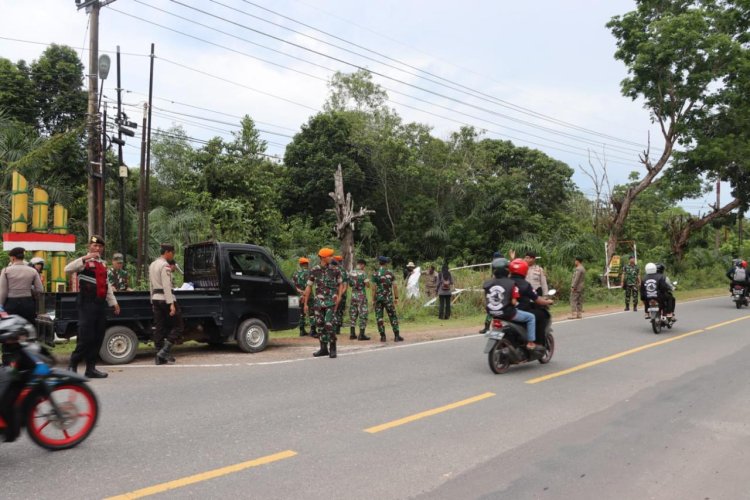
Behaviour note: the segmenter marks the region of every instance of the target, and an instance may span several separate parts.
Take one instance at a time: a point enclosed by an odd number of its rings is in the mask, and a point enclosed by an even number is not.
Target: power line
[[[267,37],[338,62],[361,70],[366,70],[373,74],[392,81],[445,99],[489,113],[532,126],[542,127],[517,118],[513,118],[503,114],[485,109],[477,105],[463,101],[448,95],[417,85],[408,82],[362,66],[359,64],[347,61],[338,57],[305,46],[242,24],[187,4],[179,0],[169,0],[172,2],[192,10]],[[621,139],[611,136],[606,136],[610,139],[629,144],[642,148],[641,144]],[[210,0],[212,2],[253,17],[257,17],[234,8],[226,6],[215,0]],[[404,72],[406,71],[401,69],[380,61],[374,60],[374,61],[398,70]],[[607,135],[585,129],[586,133],[603,136]],[[300,34],[329,45],[332,44],[301,33]],[[426,78],[407,72],[406,73],[424,79]],[[358,54],[361,57],[372,60],[372,58]],[[284,28],[297,33],[297,31],[284,27]],[[349,49],[341,49],[351,53]],[[432,81],[442,86],[446,85]],[[488,99],[477,97],[486,101]],[[498,104],[496,101],[492,104]],[[141,3],[140,0],[135,0]],[[491,96],[492,99],[497,99]]]
[[[243,2],[330,37],[379,56],[435,78],[445,81],[460,88],[456,88],[406,71],[406,73],[432,82],[463,93],[471,92],[474,97],[490,99],[496,104],[513,110],[583,132],[637,146],[642,149],[642,144],[623,139],[570,123],[493,96],[464,85],[460,83],[440,76],[361,45],[350,41],[278,12],[248,0],[242,0]],[[271,24],[288,30],[311,39],[331,46],[401,71],[401,69],[339,46],[282,25],[248,13],[221,3],[216,0],[209,0],[217,4]]]
[[[477,120],[501,127],[520,133],[529,135],[533,137],[551,141],[560,144],[565,144],[551,139],[542,137],[537,135],[496,122],[472,115],[428,101],[424,99],[404,93],[388,87],[383,87],[389,92],[422,102]],[[476,106],[469,105],[483,111],[488,112],[513,121],[574,140],[593,146],[598,147],[605,145],[605,144],[597,142],[578,136],[535,124],[499,113],[487,111]],[[110,9],[119,13],[168,30],[216,46],[256,59],[256,57],[224,46],[159,24],[128,13],[123,12],[113,8]],[[192,68],[180,64],[163,58],[160,59],[173,63],[186,69],[198,72],[210,77],[217,78],[226,82],[241,86],[245,86],[244,85]],[[400,103],[392,99],[388,99],[390,102],[430,114],[435,114],[411,106]],[[183,17],[173,14],[175,16],[211,29],[213,28]],[[612,158],[619,159],[623,161],[630,162],[631,158],[625,158],[612,156]],[[438,115],[434,115],[458,123],[466,124],[453,119]],[[318,110],[292,101],[292,103],[305,107],[314,111]],[[305,60],[311,64],[322,67],[330,71],[335,71],[333,70]],[[540,145],[539,143],[520,139],[515,140],[522,140],[531,144]],[[620,149],[616,146],[608,145],[613,149],[628,153]],[[288,67],[287,69],[310,76],[310,75]],[[172,14],[167,11],[150,6],[155,9],[170,14]],[[513,138],[514,137],[497,132],[497,134]],[[242,38],[230,35],[241,40],[246,40]],[[550,146],[550,148],[559,150],[561,149]],[[570,147],[579,147],[566,144]],[[276,98],[285,99],[275,95]],[[220,30],[216,30],[221,33],[225,33]],[[250,87],[250,90],[257,90]],[[312,76],[317,79],[321,78]],[[149,5],[144,3],[143,5]],[[584,148],[578,148],[584,150]]]

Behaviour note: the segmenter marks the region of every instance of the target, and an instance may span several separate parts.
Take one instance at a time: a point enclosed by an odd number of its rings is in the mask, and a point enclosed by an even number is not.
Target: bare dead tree
[[[345,194],[342,169],[340,163],[334,175],[334,192],[329,193],[334,202],[334,209],[330,209],[336,214],[337,221],[335,227],[336,234],[341,243],[342,256],[344,260],[344,267],[347,271],[351,271],[353,267],[354,241],[353,235],[355,227],[355,220],[359,219],[375,212],[362,207],[356,212],[353,211],[353,201],[350,193]]]
[[[591,180],[594,187],[595,197],[594,203],[592,209],[592,218],[594,227],[597,234],[601,234],[600,231],[607,229],[611,216],[610,211],[611,187],[608,175],[606,152],[603,148],[600,156],[596,151],[588,150],[588,166],[586,167],[579,165],[580,170]]]

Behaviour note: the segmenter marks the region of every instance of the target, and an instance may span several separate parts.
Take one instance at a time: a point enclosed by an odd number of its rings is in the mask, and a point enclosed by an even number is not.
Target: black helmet
[[[494,258],[491,264],[493,275],[497,278],[508,277],[508,264],[509,264],[507,259],[500,257],[502,258]]]
[[[658,274],[663,274],[665,270],[665,265],[662,263],[657,263],[656,265]]]

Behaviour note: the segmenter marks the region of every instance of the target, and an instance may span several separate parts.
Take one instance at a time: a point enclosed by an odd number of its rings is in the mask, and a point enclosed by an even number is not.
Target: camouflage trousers
[[[300,315],[299,326],[300,332],[304,331],[306,325],[310,325],[311,329],[315,327],[315,322],[313,301],[309,299],[308,304],[308,314],[305,313],[304,305],[301,306]]]
[[[634,308],[636,308],[638,303],[639,294],[637,285],[628,285],[624,285],[625,295],[625,304],[628,308],[632,297],[632,303]]]
[[[374,308],[378,331],[381,336],[385,336],[385,328],[383,311],[385,311],[388,315],[390,323],[395,335],[399,333],[399,324],[394,303],[391,301],[375,301]]]
[[[334,312],[334,328],[337,336],[340,332],[341,328],[343,324],[345,309],[346,311],[346,295],[343,295],[338,305],[338,309]]]
[[[336,336],[334,324],[335,320],[333,306],[329,307],[323,306],[316,306],[314,309],[314,314],[315,326],[321,342],[327,343],[336,341]]]
[[[360,329],[365,329],[367,324],[368,316],[369,312],[367,300],[356,300],[352,299],[349,311],[350,317],[350,327],[355,328],[359,324]]]

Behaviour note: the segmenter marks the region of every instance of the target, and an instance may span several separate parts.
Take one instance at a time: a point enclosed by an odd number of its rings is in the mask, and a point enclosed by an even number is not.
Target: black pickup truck
[[[281,271],[272,256],[263,248],[256,245],[208,242],[186,246],[184,258],[184,282],[193,284],[194,290],[176,290],[175,295],[180,306],[185,324],[184,340],[193,340],[215,345],[234,340],[243,352],[259,352],[266,348],[269,338],[269,330],[283,330],[297,327],[300,318],[299,297],[292,283]],[[139,341],[150,341],[152,337],[152,313],[149,292],[116,292],[121,309],[121,314],[115,317],[110,308],[105,336],[100,355],[104,362],[111,364],[127,364],[135,357]],[[49,306],[47,313],[38,317],[38,338],[51,345],[56,337],[69,338],[76,335],[78,319],[75,293],[48,294],[45,301]]]

